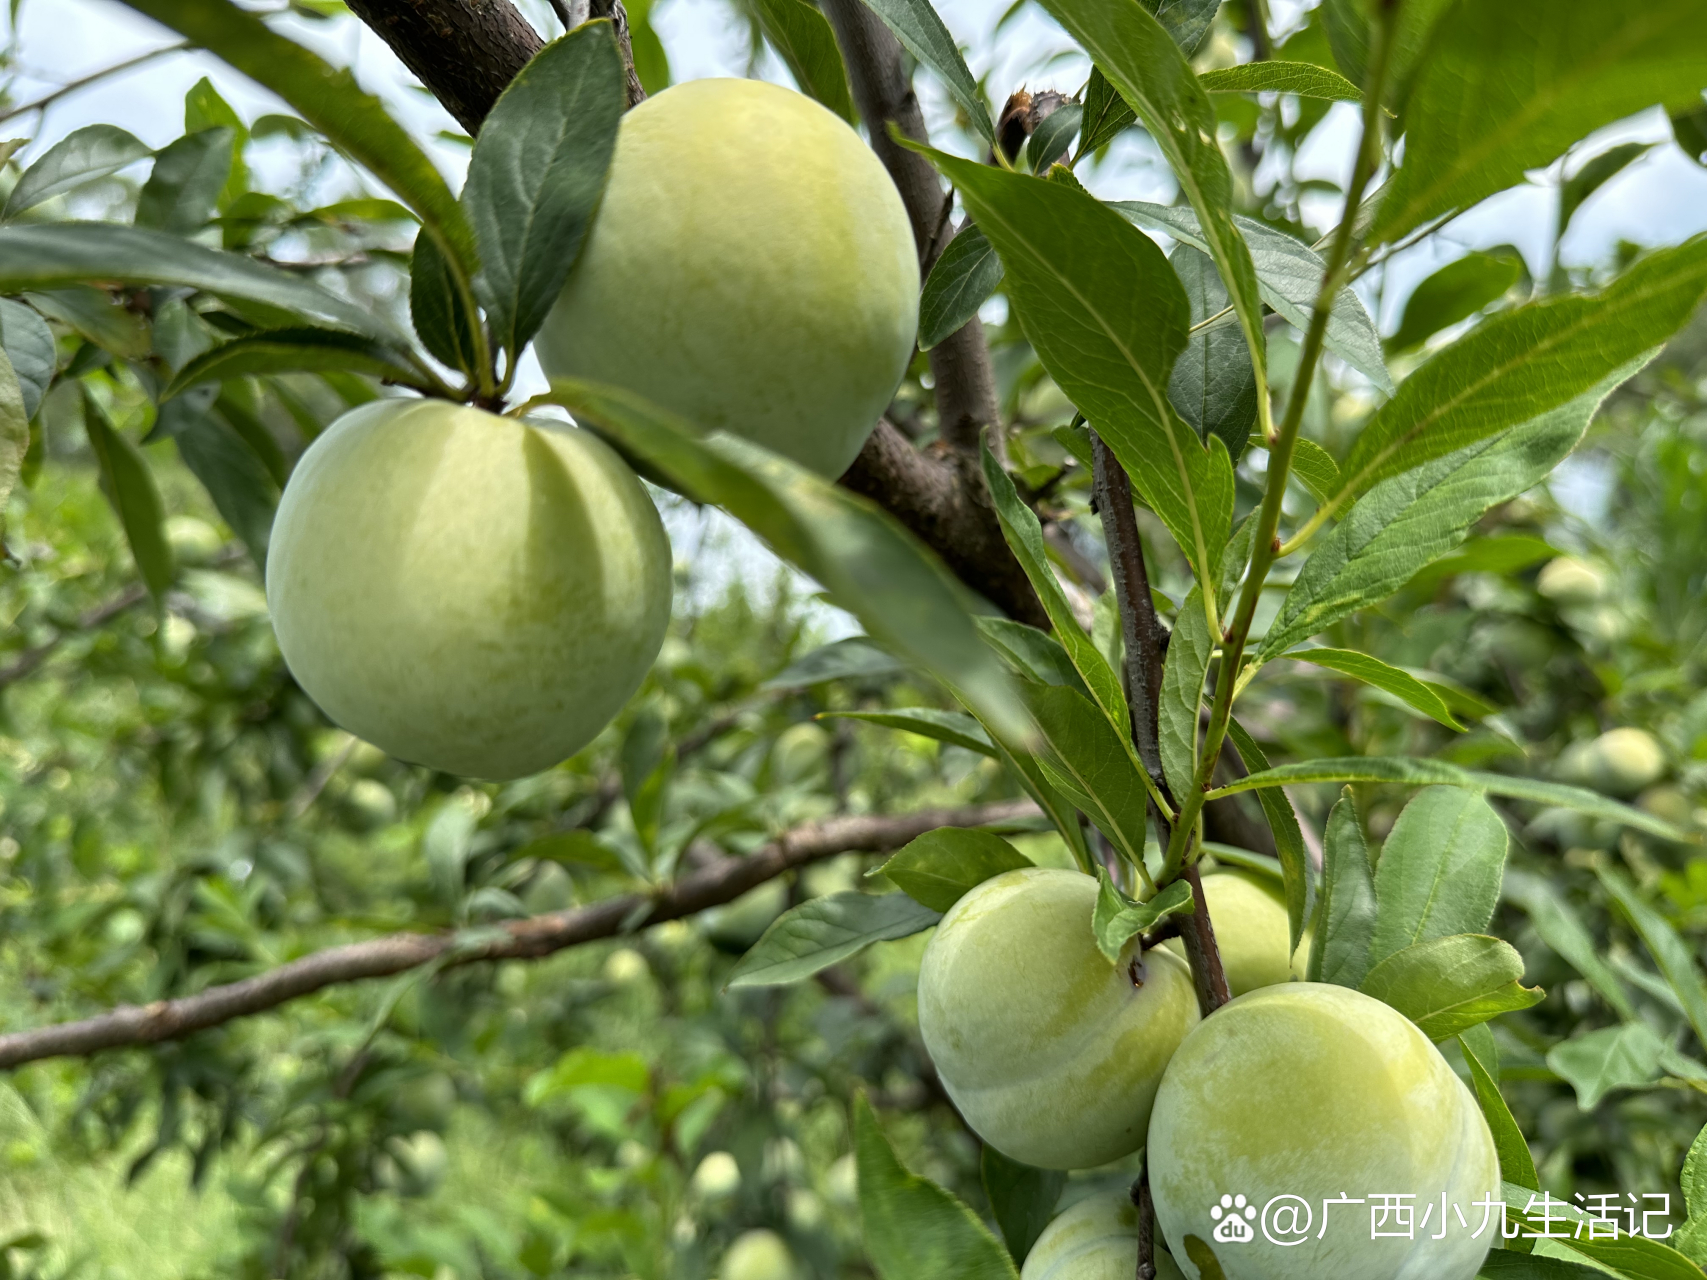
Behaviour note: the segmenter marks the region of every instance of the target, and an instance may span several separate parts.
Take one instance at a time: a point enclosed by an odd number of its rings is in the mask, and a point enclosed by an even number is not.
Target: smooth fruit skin
[[[796,1280],[798,1273],[792,1253],[781,1236],[769,1229],[754,1229],[743,1233],[734,1240],[725,1254],[719,1274],[721,1280]]]
[[[1298,954],[1289,957],[1290,923],[1283,901],[1256,877],[1233,871],[1217,871],[1201,878],[1218,949],[1231,993],[1235,997],[1259,988],[1303,977],[1308,955],[1308,941],[1301,939]],[[1183,946],[1177,939],[1164,943],[1168,950],[1184,959]]]
[[[1116,1191],[1089,1196],[1053,1219],[1026,1255],[1020,1280],[1132,1280],[1136,1273],[1139,1237],[1137,1211],[1127,1192]],[[1158,1280],[1183,1280],[1182,1273],[1157,1238],[1153,1255]]]
[[[510,779],[543,770],[583,748],[621,708],[643,679],[661,644],[671,605],[671,553],[660,519],[638,479],[608,447],[586,431],[510,419],[442,401],[388,398],[353,409],[314,440],[290,478],[275,519],[266,570],[267,596],[280,648],[295,679],[335,723],[400,759],[475,778]]]
[[[925,949],[919,976],[919,1022],[925,1043],[946,1090],[966,1121],[982,1139],[1017,1161],[1048,1169],[1092,1168],[1128,1154],[1142,1145],[1153,1098],[1166,1063],[1199,1016],[1189,969],[1177,957],[1155,948],[1134,964],[1136,941],[1111,965],[1098,950],[1090,929],[1097,882],[1077,871],[1026,867],[994,877],[966,893],[945,915]]]
[[[1399,1012],[1362,993],[1318,982],[1267,987],[1234,1000],[1203,1021],[1172,1058],[1157,1096],[1146,1151],[1157,1219],[1175,1259],[1192,1280],[1203,1280],[1190,1252],[1209,1246],[1229,1280],[1472,1280],[1498,1230],[1498,1217],[1473,1240],[1484,1212],[1471,1206],[1499,1193],[1500,1175],[1493,1139],[1476,1103],[1433,1044]],[[1300,1197],[1312,1207],[1307,1239],[1290,1246],[1272,1243],[1256,1219],[1251,1242],[1214,1243],[1214,1208],[1223,1195],[1243,1196],[1261,1211],[1280,1195]],[[1326,1234],[1319,1237],[1324,1199],[1412,1193],[1417,1223],[1431,1203],[1433,1213],[1415,1239],[1373,1238],[1370,1205],[1330,1205]],[[1464,1212],[1467,1228],[1451,1215],[1444,1239],[1430,1239],[1441,1229],[1441,1196]]]
[[[1615,795],[1626,796],[1636,793],[1658,781],[1666,773],[1666,758],[1660,743],[1651,733],[1636,727],[1618,727],[1600,735],[1591,745],[1590,768],[1595,782],[1602,789]]]
[[[676,85],[625,114],[600,211],[565,289],[534,343],[546,375],[578,377],[625,387],[705,428],[744,436],[832,479],[846,470],[892,398],[914,352],[920,282],[914,237],[901,199],[875,154],[843,120],[800,93],[755,80],[705,79]]]

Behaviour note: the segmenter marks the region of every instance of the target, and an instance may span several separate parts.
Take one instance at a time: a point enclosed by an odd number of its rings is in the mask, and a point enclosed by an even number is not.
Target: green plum
[[[1168,1059],[1200,1016],[1187,964],[1160,948],[1139,955],[1135,939],[1112,965],[1098,950],[1090,927],[1098,883],[1081,872],[1033,867],[1005,872],[971,889],[947,912],[924,951],[918,989],[920,1031],[944,1086],[967,1123],[985,1141],[1015,1160],[1042,1168],[1089,1168],[1120,1158],[1141,1146],[1155,1092]]]
[[[1115,1191],[1088,1196],[1053,1219],[1041,1234],[1025,1258],[1020,1280],[1132,1280],[1136,1273],[1138,1250],[1138,1214],[1128,1192]],[[1184,1280],[1179,1269],[1158,1238],[1153,1254],[1158,1280]]]
[[[1261,989],[1231,1001],[1198,1025],[1173,1056],[1157,1094],[1145,1150],[1158,1224],[1177,1263],[1194,1280],[1216,1273],[1197,1264],[1211,1251],[1227,1280],[1472,1280],[1499,1231],[1498,1212],[1476,1207],[1500,1192],[1500,1172],[1492,1135],[1470,1093],[1428,1038],[1398,1011],[1358,991],[1321,983],[1291,983]],[[1408,1196],[1413,1213],[1410,1238],[1396,1216],[1380,1218],[1377,1197]],[[1361,1202],[1324,1206],[1341,1197]]]
[[[1304,976],[1309,947],[1308,936],[1301,940],[1297,954],[1289,957],[1290,925],[1284,902],[1275,883],[1250,873],[1222,870],[1203,876],[1202,883],[1221,958],[1232,996]],[[1163,945],[1184,959],[1183,946],[1176,938]]]
[[[769,1229],[754,1229],[743,1233],[732,1242],[724,1256],[719,1273],[720,1280],[797,1280],[799,1273],[793,1254],[782,1237]]]
[[[914,353],[920,280],[915,240],[901,199],[872,149],[838,116],[800,93],[752,79],[705,79],[679,84],[647,100],[624,117],[601,208],[562,295],[536,338],[535,349],[546,375],[584,378],[625,387],[707,429],[740,434],[832,479],[845,471],[886,409]]]
[[[1600,789],[1619,796],[1632,795],[1655,783],[1664,776],[1667,766],[1664,750],[1658,740],[1649,732],[1636,727],[1619,727],[1602,734],[1591,744],[1588,757],[1588,768],[1591,779]]]
[[[400,759],[467,776],[507,780],[543,770],[583,748],[621,708],[643,679],[662,642],[671,599],[671,550],[658,514],[640,482],[617,455],[590,433],[554,424],[525,422],[438,400],[382,399],[348,412],[312,442],[289,480],[275,519],[266,569],[267,596],[280,648],[294,678],[335,723]]]

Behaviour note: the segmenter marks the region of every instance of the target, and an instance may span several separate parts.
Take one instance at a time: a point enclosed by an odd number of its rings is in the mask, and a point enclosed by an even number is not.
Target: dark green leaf
[[[229,424],[210,413],[203,413],[184,425],[174,436],[183,461],[205,488],[222,517],[247,548],[257,567],[264,568],[267,545],[279,495],[278,487],[263,463]]]
[[[31,434],[19,379],[4,351],[0,351],[0,521],[4,516],[6,503],[21,473],[25,456],[29,450]]]
[[[1179,610],[1167,648],[1158,715],[1159,744],[1164,774],[1172,795],[1178,803],[1190,794],[1195,784],[1199,722],[1204,682],[1215,641],[1208,631],[1200,590],[1193,586]]]
[[[848,891],[809,900],[781,915],[732,969],[726,987],[782,985],[801,981],[860,952],[872,943],[906,937],[934,926],[941,915],[900,892],[877,896]]]
[[[1591,195],[1630,164],[1652,149],[1653,143],[1630,142],[1616,145],[1590,159],[1560,185],[1559,214],[1555,236],[1562,238],[1576,212]]]
[[[819,714],[818,719],[846,719],[870,723],[923,736],[987,756],[994,757],[998,754],[988,736],[974,718],[963,713],[924,707],[909,707],[877,712],[827,712]]]
[[[1243,452],[1257,415],[1255,376],[1243,335],[1232,319],[1229,298],[1211,259],[1201,251],[1184,242],[1177,244],[1169,259],[1180,278],[1189,302],[1191,330],[1186,347],[1173,366],[1168,388],[1169,399],[1182,416],[1203,438],[1212,433],[1220,436],[1235,462]],[[1225,313],[1226,323],[1212,319]]]
[[[1547,1066],[1572,1086],[1577,1096],[1580,1111],[1592,1111],[1608,1093],[1623,1089],[1644,1089],[1658,1082],[1664,1074],[1659,1063],[1667,1045],[1646,1023],[1638,1021],[1581,1034],[1554,1046],[1546,1055]]]
[[[1141,866],[1145,844],[1148,795],[1128,741],[1113,728],[1106,717],[1089,701],[1070,687],[1030,685],[1024,688],[1027,703],[1049,749],[1042,759],[1045,772],[1055,786],[1086,813],[1129,863]]]
[[[224,343],[187,362],[160,396],[165,401],[200,383],[260,374],[346,370],[406,385],[423,386],[421,375],[402,356],[382,344],[361,336],[336,330],[304,327],[262,330]]]
[[[460,207],[435,166],[407,132],[390,117],[379,99],[361,89],[349,69],[335,68],[308,49],[269,29],[258,15],[244,11],[227,0],[126,0],[126,4],[185,36],[279,96],[326,137],[396,192],[419,216],[465,279],[472,279],[479,267],[473,236]]]
[[[1081,105],[1073,102],[1067,102],[1060,105],[1039,124],[1028,141],[1026,150],[1027,162],[1033,173],[1042,175],[1066,153],[1080,126],[1083,113]]]
[[[968,891],[998,874],[1034,865],[1008,842],[989,832],[973,829],[945,827],[924,834],[902,848],[871,874],[881,872],[914,901],[937,912],[946,912]]]
[[[52,332],[39,313],[22,302],[0,297],[0,339],[19,385],[25,419],[32,419],[52,383],[57,365],[57,350]]]
[[[1637,1017],[1636,1010],[1616,973],[1599,955],[1596,942],[1571,905],[1543,877],[1515,871],[1506,877],[1503,892],[1524,909],[1541,940],[1581,974],[1622,1019],[1629,1022]]]
[[[1554,1257],[1517,1252],[1509,1245],[1503,1249],[1493,1249],[1485,1258],[1478,1273],[1478,1280],[1603,1280],[1607,1273],[1586,1265]]]
[[[1011,1160],[986,1143],[981,1154],[981,1180],[994,1217],[1014,1263],[1020,1265],[1051,1219],[1068,1177],[1064,1171],[1039,1169]]]
[[[975,225],[967,225],[959,231],[933,265],[921,292],[918,346],[927,351],[968,323],[1001,283],[1004,273],[1002,263],[987,239]]]
[[[623,66],[609,22],[597,21],[581,26],[542,49],[503,90],[475,144],[462,200],[474,229],[482,266],[475,283],[497,343],[516,361],[562,291],[602,196],[626,100]]]
[[[1264,788],[1256,792],[1274,839],[1281,868],[1289,918],[1290,952],[1295,952],[1300,944],[1303,930],[1313,917],[1315,888],[1301,830],[1291,803],[1281,788]],[[1255,741],[1236,719],[1229,719],[1228,734],[1239,757],[1249,772],[1265,771],[1270,767],[1267,758]]]
[[[150,354],[151,338],[148,327],[139,314],[120,303],[104,290],[85,285],[72,285],[55,289],[27,292],[24,299],[40,313],[63,324],[93,344],[118,357],[134,360],[144,359]]]
[[[866,4],[889,28],[905,48],[921,63],[935,73],[954,100],[966,114],[972,127],[993,147],[996,142],[994,127],[975,80],[966,65],[952,36],[928,0],[865,0]]]
[[[866,1250],[880,1280],[1017,1280],[1017,1272],[1005,1248],[964,1204],[936,1184],[908,1172],[899,1161],[863,1093],[855,1098],[853,1123],[860,1211]]]
[[[1437,29],[1427,57],[1420,61],[1406,112],[1407,136],[1404,161],[1388,183],[1373,229],[1375,240],[1395,240],[1429,220],[1461,210],[1522,179],[1525,170],[1542,168],[1591,131],[1657,103],[1675,109],[1696,103],[1707,77],[1707,42],[1702,42],[1698,0],[1650,0],[1635,8],[1605,5],[1596,0],[1516,0],[1495,6],[1461,0]]]
[[[184,237],[204,227],[213,213],[219,194],[231,172],[233,131],[225,126],[184,135],[165,147],[157,157],[151,174],[138,196],[134,224]]]
[[[1539,988],[1522,988],[1523,958],[1504,940],[1481,934],[1456,934],[1413,944],[1373,965],[1360,985],[1363,992],[1382,1000],[1410,1018],[1431,1040],[1442,1041],[1502,1013],[1532,1006],[1544,997]]]
[[[1190,57],[1198,51],[1209,31],[1220,5],[1220,0],[1140,0],[1146,9],[1153,13],[1184,55]]]
[[[90,280],[139,285],[181,286],[199,289],[219,297],[258,304],[349,331],[384,338],[394,336],[386,322],[374,312],[348,302],[290,272],[269,267],[241,255],[210,249],[170,234],[114,224],[74,222],[0,227],[0,292],[15,293],[74,285]]]
[[[802,91],[850,123],[858,125],[859,119],[853,104],[845,67],[830,24],[816,7],[805,0],[755,0],[754,9],[766,39],[782,58]]]
[[[1409,297],[1398,329],[1388,343],[1389,352],[1405,351],[1422,344],[1428,337],[1469,317],[1505,295],[1520,278],[1525,267],[1517,256],[1472,252],[1444,266],[1422,281]]]
[[[1670,121],[1674,138],[1677,144],[1690,159],[1707,168],[1707,104],[1698,104],[1688,110],[1671,114]]]
[[[1487,929],[1499,900],[1508,843],[1505,824],[1480,793],[1460,788],[1432,787],[1423,789],[1407,804],[1384,843],[1376,874],[1377,923],[1370,954],[1374,965],[1406,947],[1448,935],[1481,933]]]
[[[1677,1234],[1676,1247],[1695,1262],[1702,1263],[1707,1257],[1707,1126],[1703,1126],[1691,1146],[1683,1167],[1680,1181],[1687,1212],[1687,1221]]]
[[[1053,635],[1008,619],[981,615],[975,619],[980,632],[1007,661],[1017,674],[1039,683],[1069,686],[1089,698],[1090,691],[1073,665],[1061,643]]]
[[[1621,1224],[1617,1229],[1617,1239],[1593,1238],[1587,1229],[1570,1237],[1569,1248],[1631,1280],[1698,1280],[1702,1270],[1677,1251],[1657,1241],[1628,1234]],[[1571,1203],[1553,1199],[1544,1203],[1542,1194],[1506,1181],[1502,1190],[1508,1210],[1507,1221],[1528,1235],[1537,1236],[1548,1233],[1557,1236],[1590,1217]]]
[[[1595,871],[1601,883],[1631,922],[1677,997],[1700,1043],[1707,1047],[1707,988],[1692,948],[1666,919],[1644,901],[1620,870],[1600,864]]]
[[[1085,91],[1081,122],[1081,138],[1074,163],[1102,147],[1135,122],[1135,113],[1097,68],[1093,66]]]
[[[577,380],[553,380],[553,398],[577,416],[611,434],[623,448],[666,473],[697,500],[718,503],[756,532],[776,553],[823,584],[833,601],[856,615],[876,642],[945,682],[986,721],[1016,743],[1028,738],[1023,712],[999,658],[982,641],[948,572],[889,515],[848,491],[752,443],[724,435],[701,436],[692,426],[625,392]]]
[[[1337,463],[1327,451],[1312,441],[1301,437],[1295,440],[1291,473],[1321,502],[1329,501],[1340,488],[1341,480]],[[1259,437],[1252,437],[1251,444],[1263,443]]]
[[[1549,298],[1492,317],[1426,361],[1377,412],[1352,445],[1343,468],[1345,495],[1361,495],[1380,480],[1409,470],[1569,402],[1662,343],[1689,319],[1707,288],[1707,234],[1647,256],[1596,295]]]
[[[1334,71],[1311,63],[1270,60],[1250,63],[1204,72],[1199,78],[1200,83],[1208,92],[1275,92],[1329,100],[1361,101],[1361,92],[1356,85]]]
[[[1333,983],[1355,989],[1361,986],[1369,968],[1369,953],[1376,921],[1376,902],[1366,840],[1348,787],[1330,812],[1323,839],[1323,879],[1314,919],[1314,933],[1308,967],[1308,980]]]
[[[1308,648],[1288,651],[1282,657],[1334,670],[1387,692],[1423,714],[1454,730],[1462,731],[1463,727],[1453,718],[1447,705],[1436,690],[1415,677],[1372,656],[1357,651],[1331,648]]]
[[[1168,401],[1167,384],[1173,361],[1184,346],[1190,308],[1179,280],[1156,244],[1090,196],[1069,187],[930,152],[933,161],[954,182],[969,210],[1003,259],[1009,291],[1026,334],[1050,374],[1114,452],[1146,500],[1176,538],[1202,581],[1212,585],[1231,524],[1232,470],[1226,450],[1206,449]]]
[[[1632,364],[1572,401],[1504,434],[1484,440],[1379,484],[1359,500],[1306,561],[1262,643],[1259,657],[1267,661],[1357,610],[1386,599],[1411,579],[1422,567],[1461,544],[1469,527],[1489,508],[1533,487],[1573,450],[1604,397],[1639,366]]]
[[[1168,917],[1195,914],[1195,905],[1190,884],[1182,879],[1174,881],[1149,900],[1139,903],[1126,898],[1113,884],[1105,868],[1098,865],[1099,892],[1093,912],[1092,928],[1099,949],[1111,964],[1116,963],[1130,941]]]
[[[49,199],[111,174],[153,154],[152,150],[128,132],[110,124],[94,124],[74,131],[46,151],[25,170],[8,196],[0,217],[11,218]]]
[[[248,190],[248,173],[244,155],[250,134],[239,114],[220,94],[209,79],[204,76],[185,95],[184,125],[186,135],[219,128],[229,129],[230,161],[225,182],[216,199],[221,210],[229,209]]]
[[[1484,1023],[1460,1032],[1458,1039],[1471,1075],[1475,1095],[1493,1136],[1503,1180],[1539,1190],[1539,1180],[1530,1150],[1499,1089],[1499,1070],[1491,1034]]]
[[[414,243],[410,276],[410,316],[415,332],[429,352],[446,366],[468,374],[474,371],[478,360],[473,328],[481,322],[479,315],[471,315],[467,304],[456,288],[442,253],[431,236],[418,234]]]
[[[1420,59],[1424,56],[1431,30],[1454,0],[1412,0],[1400,7],[1388,65],[1386,103],[1390,110],[1402,111]],[[1372,9],[1362,0],[1324,0],[1318,11],[1335,62],[1351,81],[1360,85],[1365,82]]]
[[[164,532],[164,509],[151,472],[137,445],[115,429],[101,404],[85,389],[85,426],[99,466],[102,489],[117,513],[141,577],[157,600],[171,583],[174,572],[172,553]]]
[[[905,671],[905,665],[863,636],[851,636],[807,652],[761,686],[763,690],[801,688],[831,680],[848,679],[872,680],[890,677]]]

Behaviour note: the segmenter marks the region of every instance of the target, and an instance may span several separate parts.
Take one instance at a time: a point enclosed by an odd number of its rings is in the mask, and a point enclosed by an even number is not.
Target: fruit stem
[[[1137,1280],[1156,1280],[1157,1270],[1154,1260],[1155,1215],[1152,1195],[1148,1179],[1147,1152],[1145,1164],[1130,1190],[1130,1196],[1137,1209],[1138,1227]]]

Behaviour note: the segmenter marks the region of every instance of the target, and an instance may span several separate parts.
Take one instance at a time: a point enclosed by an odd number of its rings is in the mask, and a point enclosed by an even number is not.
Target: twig
[[[1031,801],[1017,801],[962,808],[927,810],[905,815],[841,817],[796,828],[748,856],[724,858],[648,895],[626,893],[582,907],[509,922],[464,934],[400,933],[319,951],[262,974],[173,1000],[121,1007],[95,1017],[0,1036],[0,1070],[52,1057],[88,1055],[102,1050],[167,1041],[269,1009],[335,985],[390,976],[435,961],[447,968],[480,961],[540,958],[575,945],[617,936],[723,904],[794,867],[849,851],[887,851],[941,826],[972,827],[1014,821],[1037,813]]]
[[[621,0],[591,0],[588,7],[590,18],[608,18],[613,24],[625,72],[628,103],[630,109],[647,99],[647,94],[638,77],[633,56],[629,19]]]
[[[359,741],[352,735],[342,748],[316,766],[286,808],[286,813],[292,822],[303,817],[333,777],[351,757]]]
[[[1129,1192],[1138,1212],[1138,1245],[1136,1274],[1137,1280],[1156,1280],[1158,1273],[1154,1258],[1155,1215],[1152,1196],[1148,1178],[1148,1162],[1146,1153],[1145,1164]]]
[[[1189,961],[1201,1014],[1206,1017],[1228,1002],[1231,996],[1209,913],[1198,865],[1193,861],[1182,870],[1181,877],[1190,884],[1195,902],[1195,911],[1182,922],[1179,936]]]
[[[133,68],[165,55],[188,50],[192,46],[187,42],[181,42],[155,49],[120,63],[72,81],[34,100],[11,108],[0,114],[0,123],[35,110],[43,109],[60,99],[105,78]]]
[[[31,675],[47,660],[58,647],[73,635],[96,629],[146,599],[149,593],[141,583],[135,583],[107,601],[93,607],[79,617],[72,628],[62,631],[40,644],[22,652],[8,664],[0,668],[0,689]]]

